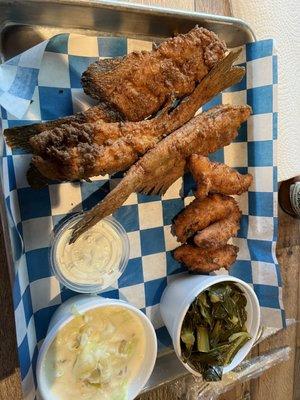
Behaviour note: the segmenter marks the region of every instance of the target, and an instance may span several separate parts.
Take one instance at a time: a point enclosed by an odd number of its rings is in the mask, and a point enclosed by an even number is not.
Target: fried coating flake
[[[193,239],[195,244],[199,247],[204,248],[216,248],[222,246],[226,244],[230,238],[236,236],[240,226],[239,220],[240,222],[241,213],[238,209],[234,209],[231,214],[224,218],[210,225],[206,228],[196,234]]]
[[[200,199],[196,199],[185,208],[175,219],[173,226],[173,230],[179,242],[184,243],[197,232],[207,227],[215,222],[223,219],[234,212],[239,212],[238,206],[236,202],[232,197],[218,194],[213,194],[202,200]]]
[[[224,164],[211,161],[206,157],[201,155],[194,154],[189,158],[188,167],[193,177],[197,184],[197,189],[195,193],[195,197],[202,199],[208,195],[208,193],[219,193],[227,195],[239,195],[247,191],[252,182],[253,179],[251,174],[242,175],[234,169]]]
[[[203,273],[207,273],[218,270],[221,268],[225,268],[227,269],[235,262],[239,248],[235,246],[227,244],[222,246],[218,248],[211,248],[205,249],[190,245],[184,244],[174,250],[174,258],[178,261],[184,264],[190,271],[194,272]]]

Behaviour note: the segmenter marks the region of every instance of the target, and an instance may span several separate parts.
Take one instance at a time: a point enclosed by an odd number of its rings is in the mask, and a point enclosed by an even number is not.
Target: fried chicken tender
[[[194,236],[194,242],[198,247],[205,248],[216,248],[220,246],[224,246],[230,238],[236,236],[238,230],[240,226],[239,221],[240,221],[241,213],[238,209],[234,209],[232,213],[226,217],[210,225],[206,228],[199,232]]]
[[[172,93],[179,99],[189,94],[194,90],[196,85],[218,62],[224,58],[227,49],[225,43],[219,39],[216,34],[203,28],[196,27],[187,33],[166,40],[159,46],[150,51],[133,52],[124,57],[115,59],[101,60],[91,64],[82,76],[82,85],[85,92],[95,98],[110,104],[118,110],[130,121],[139,121],[158,111]]]
[[[176,218],[173,225],[173,229],[179,242],[184,243],[197,232],[200,231],[215,222],[223,219],[233,212],[239,212],[238,206],[236,202],[232,197],[219,194],[213,194],[202,200],[200,199],[196,199],[185,208]]]
[[[207,273],[224,268],[228,269],[235,261],[237,256],[238,251],[238,247],[231,245],[227,244],[215,249],[216,248],[212,248],[204,249],[191,245],[185,244],[177,248],[174,252],[174,258],[178,261],[182,263],[192,272]]]
[[[197,184],[197,189],[195,193],[195,197],[202,199],[208,195],[208,193],[219,193],[227,195],[239,195],[247,191],[252,182],[253,178],[251,174],[243,175],[228,166],[224,164],[211,161],[206,157],[201,155],[193,154],[189,160],[188,167],[193,177]]]

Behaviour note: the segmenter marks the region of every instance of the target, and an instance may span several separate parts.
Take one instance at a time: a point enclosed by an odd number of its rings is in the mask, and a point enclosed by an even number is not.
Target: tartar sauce
[[[61,274],[69,281],[76,284],[89,284],[107,286],[117,279],[120,275],[119,268],[123,250],[123,239],[109,221],[102,220],[85,232],[73,243],[69,245],[69,241],[72,233],[72,227],[77,221],[70,225],[60,236],[57,243],[55,253],[55,260]]]

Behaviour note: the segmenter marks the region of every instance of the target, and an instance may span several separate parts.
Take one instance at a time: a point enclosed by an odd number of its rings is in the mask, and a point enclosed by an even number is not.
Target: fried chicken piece
[[[195,244],[199,247],[204,248],[216,248],[222,246],[226,244],[230,238],[236,236],[237,232],[240,226],[239,220],[240,222],[241,213],[238,209],[234,209],[228,216],[210,225],[196,234],[193,239]]]
[[[156,194],[165,192],[171,184],[184,174],[186,159],[195,152],[206,155],[216,150],[229,144],[237,135],[237,130],[241,123],[249,117],[251,110],[250,106],[243,106],[221,105],[196,116],[186,124],[162,140],[135,163],[120,182],[101,202],[88,212],[84,216],[74,227],[74,231],[70,241],[73,242],[84,232],[103,218],[111,214],[124,203],[131,193],[136,192],[151,193]],[[201,229],[197,225],[195,232]],[[235,203],[232,198],[228,203]],[[223,198],[221,203],[224,203]],[[221,197],[220,195],[213,195]]]
[[[130,121],[139,121],[156,112],[165,104],[171,94],[180,98],[192,93],[196,85],[211,69],[219,61],[224,58],[227,49],[225,43],[220,40],[216,34],[203,28],[196,27],[187,33],[168,39],[159,46],[151,51],[133,52],[120,59],[100,60],[90,65],[82,76],[82,85],[86,93],[95,98],[108,103],[118,110]]]
[[[197,184],[197,189],[195,193],[196,197],[201,199],[205,197],[210,193],[219,193],[229,195],[239,195],[248,190],[252,182],[253,178],[251,174],[242,175],[234,169],[224,164],[211,161],[208,158],[201,155],[193,154],[189,160],[188,167],[193,177]]]
[[[64,126],[64,125],[73,123],[80,124],[95,122],[102,119],[105,122],[114,122],[121,121],[123,118],[120,113],[113,109],[105,103],[100,103],[100,104],[92,107],[86,110],[73,115],[46,122],[23,126],[10,128],[4,130],[4,135],[9,146],[13,148],[22,148],[32,150],[30,142],[30,138],[37,135],[42,132],[47,131]]]
[[[174,258],[178,261],[184,264],[190,271],[198,273],[207,273],[218,270],[221,268],[225,268],[227,269],[235,262],[237,255],[238,251],[238,247],[232,245],[226,244],[218,248],[211,248],[203,249],[192,245],[184,244],[174,250]]]
[[[229,53],[229,55],[217,65],[210,72],[199,84],[191,95],[180,102],[175,109],[169,110],[168,106],[153,119],[136,122],[114,123],[106,123],[102,121],[88,124],[80,124],[74,123],[42,133],[30,139],[30,143],[35,154],[32,161],[38,170],[46,177],[50,179],[67,180],[85,179],[92,176],[110,174],[124,170],[134,163],[140,156],[153,147],[166,135],[178,128],[191,119],[199,107],[225,88],[242,78],[244,70],[239,67],[230,67],[239,53]]]
[[[173,229],[178,241],[184,243],[197,232],[208,227],[210,225],[215,222],[225,218],[234,212],[239,212],[238,206],[233,197],[217,194],[213,194],[202,200],[196,199],[185,208],[174,220]]]

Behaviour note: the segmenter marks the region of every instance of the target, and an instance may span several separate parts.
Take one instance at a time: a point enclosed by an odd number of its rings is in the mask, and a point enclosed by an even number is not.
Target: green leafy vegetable
[[[225,298],[229,297],[228,296],[231,292],[231,287],[228,285],[222,286],[218,285],[214,285],[214,286],[208,289],[208,295],[212,303],[223,302]]]
[[[208,332],[207,328],[199,326],[198,328],[197,326],[197,349],[199,352],[203,352],[205,353],[209,352],[210,348],[210,346]]]
[[[188,351],[193,347],[195,341],[195,337],[192,329],[188,328],[183,328],[181,332],[181,339],[182,341],[185,345]]]
[[[234,335],[238,335],[235,340],[231,341],[231,343],[229,346],[229,348],[226,354],[225,363],[225,365],[227,365],[231,363],[234,357],[237,353],[250,338],[251,338],[247,332],[242,332],[240,334],[236,334]]]
[[[204,319],[207,325],[211,326],[211,323],[210,306],[205,292],[201,292],[203,293],[199,294],[196,301],[199,308],[201,314]]]
[[[220,283],[210,287],[198,295],[191,305],[184,319],[181,332],[181,348],[183,361],[187,363],[194,369],[200,372],[205,380],[210,381],[220,380],[222,376],[223,367],[231,363],[234,357],[250,338],[245,326],[247,315],[246,311],[247,299],[239,287],[232,283]]]
[[[222,367],[217,365],[211,366],[210,365],[202,372],[203,378],[204,380],[209,381],[218,381],[222,379],[222,371],[223,373]]]

